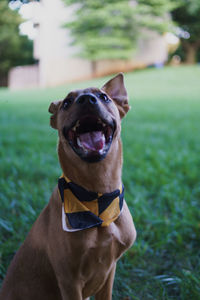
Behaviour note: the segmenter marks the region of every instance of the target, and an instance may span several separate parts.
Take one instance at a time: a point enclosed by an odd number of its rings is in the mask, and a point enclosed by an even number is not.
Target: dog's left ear
[[[124,78],[123,73],[119,73],[119,74],[107,82],[101,89],[102,90],[106,92],[114,101],[118,108],[120,115],[121,118],[123,118],[126,114],[130,108],[130,107],[128,103],[128,97],[126,89],[124,85]]]
[[[62,101],[55,101],[51,103],[48,110],[52,115],[50,118],[50,125],[55,129],[57,129],[57,113],[59,106]]]

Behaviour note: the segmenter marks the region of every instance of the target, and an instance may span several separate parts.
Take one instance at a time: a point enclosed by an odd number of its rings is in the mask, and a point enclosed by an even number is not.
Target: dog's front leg
[[[71,282],[70,283],[72,284],[66,284],[66,281],[58,280],[58,282],[62,298],[62,300],[82,300],[82,292],[81,288],[80,288]]]
[[[112,300],[112,290],[114,279],[116,267],[116,263],[111,270],[111,271],[104,285],[100,291],[95,295],[95,300]]]

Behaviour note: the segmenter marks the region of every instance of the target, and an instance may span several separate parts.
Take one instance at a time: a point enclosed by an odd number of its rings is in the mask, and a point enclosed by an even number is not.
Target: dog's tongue
[[[100,131],[92,131],[94,132],[89,132],[82,134],[80,134],[79,139],[83,147],[87,149],[88,150],[93,151],[97,151],[102,150],[105,144],[105,138],[104,134]]]

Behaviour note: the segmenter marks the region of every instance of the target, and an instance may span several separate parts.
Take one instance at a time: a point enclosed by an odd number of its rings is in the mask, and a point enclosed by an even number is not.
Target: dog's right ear
[[[62,101],[55,101],[51,103],[48,110],[52,115],[50,118],[50,125],[55,129],[57,129],[57,114],[59,106]]]

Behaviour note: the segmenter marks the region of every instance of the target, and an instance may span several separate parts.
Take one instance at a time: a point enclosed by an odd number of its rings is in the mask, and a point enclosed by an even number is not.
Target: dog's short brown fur
[[[87,299],[94,294],[96,300],[107,300],[112,299],[112,287],[114,278],[116,263],[126,249],[132,245],[136,237],[136,233],[131,215],[125,202],[121,214],[118,219],[107,227],[97,227],[75,232],[69,232],[63,231],[61,221],[61,202],[58,191],[57,185],[49,202],[36,221],[23,244],[15,256],[9,268],[0,293],[0,300],[78,300]],[[62,109],[63,101],[52,102],[48,110],[52,113],[51,120],[51,126],[57,129],[59,134],[58,153],[60,163],[64,174],[74,182],[88,190],[103,193],[107,193],[119,188],[121,181],[122,159],[122,150],[120,138],[121,124],[121,119],[129,109],[126,90],[124,86],[123,75],[119,74],[103,86],[101,90],[94,88],[76,91],[68,94],[73,101],[68,110]],[[100,161],[91,163],[83,160],[73,151],[63,134],[64,126],[69,127],[79,115],[87,112],[98,114],[108,121],[114,120],[116,127],[111,146],[105,158]],[[97,103],[98,109],[93,110],[92,105],[82,112],[77,103],[77,98],[83,94],[97,94],[102,92],[108,95],[111,100],[108,104],[97,97]]]

